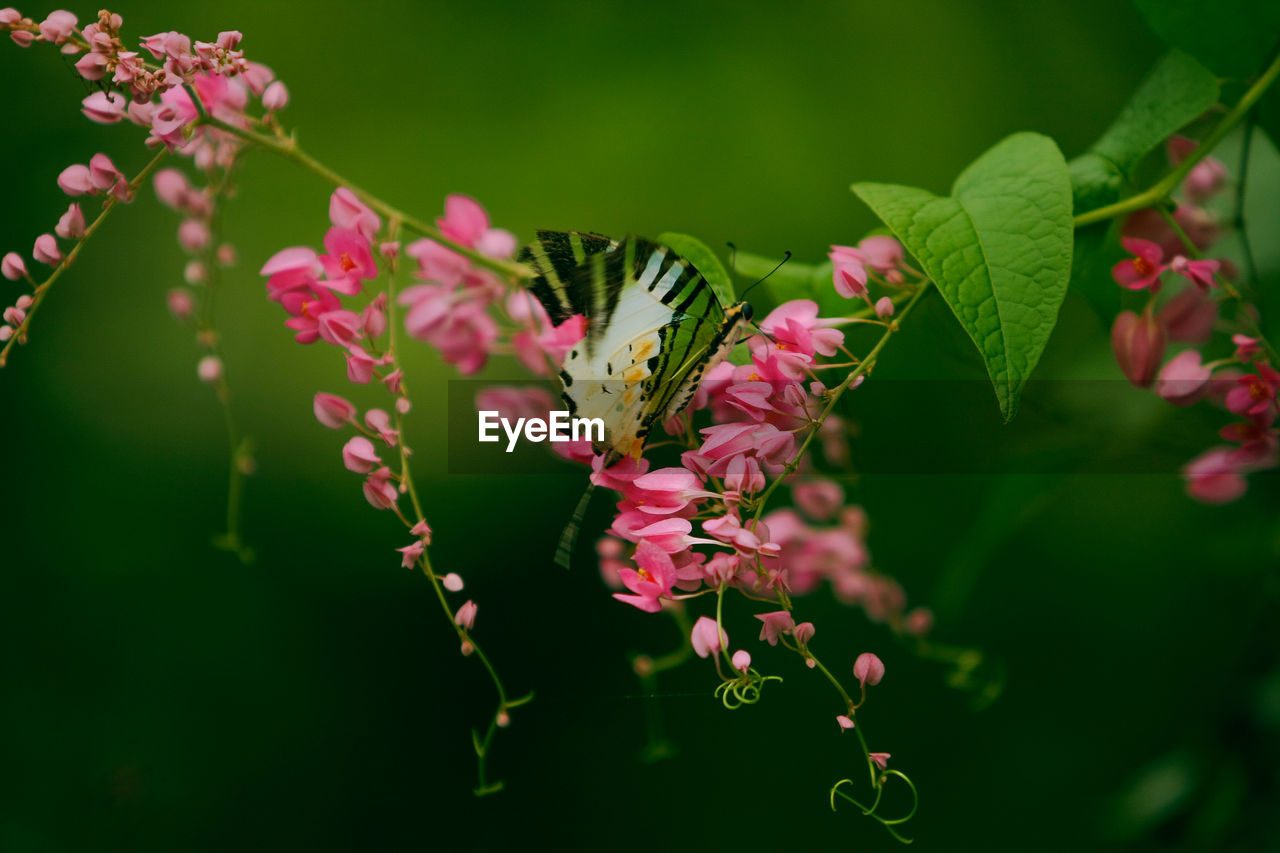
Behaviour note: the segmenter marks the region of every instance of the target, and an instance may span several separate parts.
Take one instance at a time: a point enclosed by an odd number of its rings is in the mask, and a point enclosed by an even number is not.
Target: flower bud
[[[1131,311],[1126,311],[1118,315],[1112,328],[1112,345],[1119,365],[1126,378],[1137,387],[1150,387],[1165,353],[1166,337],[1163,327],[1152,315],[1150,311],[1146,311],[1140,316]]]
[[[732,655],[731,662],[734,669],[743,673],[747,672],[751,664],[751,655],[745,650],[739,650]]]
[[[61,262],[62,256],[58,248],[55,237],[51,234],[41,234],[36,240],[33,249],[33,257],[38,262],[52,266]]]
[[[704,616],[698,619],[691,632],[691,643],[696,654],[703,659],[720,652],[728,643],[727,633],[718,627],[716,621]]]
[[[473,601],[469,600],[462,605],[456,613],[454,618],[455,624],[468,631],[473,629],[476,617],[478,607]]]
[[[316,393],[313,403],[313,409],[316,419],[323,425],[332,429],[341,428],[344,423],[351,421],[356,413],[356,408],[349,402],[342,398],[335,395],[324,393]]]
[[[871,653],[861,653],[855,661],[852,672],[864,687],[868,685],[873,686],[879,684],[884,675],[885,669],[884,665],[878,657]]]
[[[283,82],[277,80],[266,87],[262,97],[262,101],[263,105],[267,111],[272,112],[282,109],[288,104],[289,98],[289,93]]]
[[[216,356],[206,356],[199,361],[197,367],[197,373],[200,380],[206,383],[212,384],[216,382],[221,378],[223,369],[221,360]]]
[[[1175,405],[1186,406],[1193,404],[1203,397],[1208,389],[1208,384],[1212,376],[1212,370],[1203,365],[1200,353],[1195,350],[1188,350],[1172,358],[1160,371],[1155,391],[1162,397]]]
[[[10,252],[5,254],[0,262],[0,271],[6,279],[13,280],[18,280],[24,278],[27,274],[24,258],[15,252]]]
[[[355,436],[350,439],[343,448],[342,455],[345,467],[353,472],[363,474],[371,473],[381,462],[372,443],[366,438],[362,436]]]
[[[445,575],[442,579],[442,584],[447,591],[455,593],[461,591],[464,587],[463,579],[456,573],[451,572]]]

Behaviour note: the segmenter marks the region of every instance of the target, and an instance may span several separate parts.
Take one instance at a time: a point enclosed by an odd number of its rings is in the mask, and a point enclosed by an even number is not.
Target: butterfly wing
[[[704,374],[731,350],[749,313],[741,303],[724,310],[706,280],[690,262],[667,247],[633,236],[617,242],[600,236],[563,232],[538,232],[538,239],[521,257],[540,273],[529,287],[555,321],[581,312],[587,319],[586,337],[567,355],[561,374],[566,404],[575,417],[599,418],[605,423],[605,441],[598,449],[605,453],[607,465],[626,455],[639,456],[654,423],[677,415],[690,400]]]

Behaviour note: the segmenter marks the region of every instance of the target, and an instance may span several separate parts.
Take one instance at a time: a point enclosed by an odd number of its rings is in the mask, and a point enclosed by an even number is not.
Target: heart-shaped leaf
[[[1016,415],[1022,388],[1039,360],[1056,322],[1069,280],[1072,254],[1072,186],[1067,166],[1055,142],[1035,133],[1018,133],[1007,137],[972,163],[956,180],[950,197],[940,197],[920,188],[859,182],[852,189],[879,216],[922,265],[983,356],[1005,421]]]

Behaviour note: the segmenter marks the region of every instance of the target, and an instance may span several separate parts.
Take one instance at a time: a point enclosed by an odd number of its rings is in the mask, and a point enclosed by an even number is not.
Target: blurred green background
[[[417,405],[408,427],[441,568],[461,572],[480,608],[477,630],[513,691],[539,694],[498,739],[493,767],[509,784],[502,796],[475,801],[468,727],[488,718],[492,694],[475,661],[462,658],[424,580],[398,567],[399,524],[369,508],[338,457],[342,439],[313,421],[314,391],[350,393],[336,352],[296,346],[255,271],[279,247],[320,242],[329,187],[264,153],[248,158],[226,227],[241,256],[218,307],[227,368],[242,426],[256,438],[260,468],[246,490],[246,535],[260,556],[248,567],[207,545],[223,514],[226,449],[218,405],[195,377],[196,347],[164,307],[183,266],[174,217],[148,193],[109,221],[41,311],[30,342],[1,374],[4,460],[0,594],[0,851],[489,848],[549,839],[566,848],[896,848],[874,822],[827,808],[827,787],[861,771],[853,739],[837,737],[831,691],[791,659],[754,644],[753,609],[736,607],[725,624],[764,669],[786,677],[758,706],[729,714],[710,696],[715,677],[696,664],[663,680],[659,702],[679,756],[644,765],[644,711],[626,654],[665,651],[677,642],[672,625],[611,601],[587,558],[567,574],[551,564],[555,541],[581,490],[582,476],[448,476],[444,401],[450,372],[423,346],[407,357]],[[522,238],[539,226],[654,235],[672,229],[756,252],[819,261],[829,244],[853,242],[875,223],[847,190],[853,179],[896,181],[943,191],[963,166],[1009,131],[1040,130],[1074,156],[1102,131],[1162,49],[1128,5],[1101,1],[794,3],[773,12],[742,3],[225,3],[181,6],[140,1],[118,8],[132,37],[175,28],[201,38],[240,28],[249,57],[271,65],[293,93],[285,119],[315,156],[400,207],[431,218],[449,192],[469,192]],[[871,515],[874,562],[902,580],[913,602],[937,607],[939,639],[980,648],[1008,674],[1004,695],[984,711],[867,619],[818,594],[804,604],[824,656],[845,672],[857,652],[877,650],[889,671],[859,723],[921,790],[917,843],[933,850],[1277,849],[1280,694],[1276,630],[1277,478],[1255,477],[1248,498],[1226,509],[1192,504],[1174,473],[1099,474],[1091,458],[1144,453],[1142,470],[1171,472],[1213,439],[1220,415],[1174,409],[1113,381],[1028,398],[1023,411],[1044,430],[1000,426],[993,397],[858,410],[861,459],[975,459],[975,467],[867,474],[847,487]],[[64,166],[103,150],[130,173],[147,160],[136,128],[92,126],[77,111],[83,86],[52,50],[22,50],[6,42],[0,54],[8,101],[1,141],[6,174],[0,249],[25,252],[67,205],[54,180]],[[981,363],[942,305],[932,299],[885,354],[879,377],[981,380]],[[1038,376],[1115,380],[1103,322],[1073,293]],[[606,501],[596,501],[587,530],[607,525]]]

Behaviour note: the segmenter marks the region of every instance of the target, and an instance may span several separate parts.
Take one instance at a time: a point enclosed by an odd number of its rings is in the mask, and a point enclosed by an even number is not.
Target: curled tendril
[[[746,672],[734,679],[723,681],[715,690],[714,695],[719,698],[727,709],[734,710],[744,705],[756,704],[761,697],[761,689],[766,682],[775,681],[781,683],[783,679],[778,676],[763,676],[753,668],[749,668]]]
[[[886,770],[874,779],[875,798],[869,807],[865,805],[839,788],[846,783],[852,788],[854,784],[851,779],[840,779],[830,790],[830,802],[833,812],[837,809],[836,800],[837,796],[851,803],[860,809],[865,816],[869,816],[880,822],[895,839],[904,844],[910,844],[914,840],[901,835],[895,827],[910,821],[918,810],[919,798],[917,789],[908,776],[897,770]],[[898,777],[906,784],[912,795],[913,801],[910,809],[904,816],[896,818],[886,818],[876,813],[881,801],[885,785],[889,776]]]

